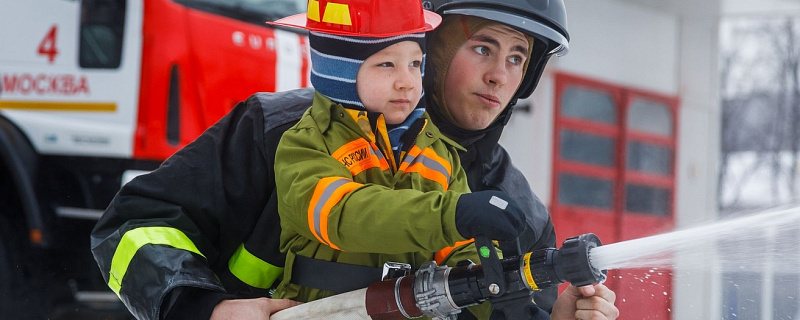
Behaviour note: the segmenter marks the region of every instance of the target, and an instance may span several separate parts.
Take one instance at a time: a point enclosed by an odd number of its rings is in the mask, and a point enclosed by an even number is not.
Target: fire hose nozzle
[[[589,256],[590,250],[601,245],[599,238],[591,233],[565,239],[561,248],[539,250],[526,254],[523,260],[523,264],[528,263],[522,266],[531,289],[537,290],[559,285],[564,282],[569,282],[576,286],[583,286],[603,282],[606,278],[606,271],[595,268],[591,263]]]
[[[495,309],[512,309],[530,302],[530,295],[535,291],[557,286],[568,281],[577,287],[602,282],[606,279],[606,271],[595,268],[589,260],[589,251],[601,245],[599,238],[591,233],[566,239],[560,249],[552,248],[537,250],[521,256],[515,256],[500,260],[495,257],[482,259],[483,264],[477,265],[468,260],[454,268],[438,266],[434,262],[421,268],[415,275],[414,290],[417,305],[424,315],[443,320],[459,312],[459,309],[489,300]],[[499,295],[492,288],[502,287]]]
[[[519,256],[515,256],[500,260],[496,254],[481,255],[483,264],[479,265],[467,260],[458,263],[456,267],[438,266],[435,261],[428,262],[413,274],[377,282],[366,288],[311,302],[279,312],[275,315],[274,319],[326,319],[330,318],[330,308],[346,308],[348,318],[393,320],[402,319],[412,319],[427,316],[437,320],[455,320],[462,309],[488,300],[494,309],[502,312],[507,319],[513,319],[517,315],[523,313],[531,302],[533,291],[556,286],[564,282],[570,282],[577,287],[602,282],[606,279],[606,271],[595,268],[589,258],[590,251],[602,244],[595,234],[586,234],[567,239],[559,249],[554,248],[542,249]]]
[[[575,286],[583,286],[592,284],[601,283],[606,280],[606,270],[599,270],[592,265],[589,256],[590,251],[594,248],[602,245],[599,239],[595,234],[589,233],[570,238],[564,241],[554,262],[554,268],[559,278],[563,280],[571,283]]]

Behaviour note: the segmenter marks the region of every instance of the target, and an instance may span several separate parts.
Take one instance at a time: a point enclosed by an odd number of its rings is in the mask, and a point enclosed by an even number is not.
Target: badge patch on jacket
[[[375,145],[370,143],[363,138],[359,138],[344,145],[333,153],[332,157],[336,159],[342,164],[349,169],[352,175],[355,176],[367,169],[372,168],[380,168],[383,170],[388,170],[388,164],[382,154],[380,153]]]

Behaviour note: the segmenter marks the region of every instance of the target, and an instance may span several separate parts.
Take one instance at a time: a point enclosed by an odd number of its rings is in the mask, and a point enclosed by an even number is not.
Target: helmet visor
[[[519,30],[535,38],[541,39],[549,43],[549,52],[546,54],[555,54],[559,56],[567,55],[569,48],[569,42],[567,38],[559,32],[548,26],[532,19],[521,17],[521,16],[500,11],[475,8],[455,8],[451,9],[445,9],[441,14],[459,14],[479,17],[495,21],[509,26]]]

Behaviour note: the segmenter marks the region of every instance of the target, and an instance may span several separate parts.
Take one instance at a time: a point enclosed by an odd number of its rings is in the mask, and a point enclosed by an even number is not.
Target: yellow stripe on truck
[[[119,292],[121,288],[121,283],[126,273],[132,259],[137,251],[142,247],[149,244],[156,245],[168,245],[178,249],[189,251],[205,257],[196,247],[190,239],[181,231],[177,229],[168,227],[143,227],[127,231],[123,236],[113,256],[109,273],[109,286],[119,297]]]
[[[0,101],[0,109],[28,110],[47,111],[89,112],[113,112],[117,111],[117,104],[108,102],[57,102],[35,101]]]

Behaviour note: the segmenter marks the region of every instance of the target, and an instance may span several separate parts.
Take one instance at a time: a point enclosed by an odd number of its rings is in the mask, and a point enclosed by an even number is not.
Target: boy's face
[[[398,124],[403,122],[418,104],[421,95],[422,85],[422,74],[421,67],[423,56],[422,51],[417,43],[412,41],[404,41],[389,46],[367,58],[359,69],[356,79],[357,92],[366,109],[372,112],[379,112],[383,114],[388,124]]]
[[[449,111],[460,127],[470,130],[482,130],[489,126],[506,107],[521,83],[524,71],[524,66],[530,49],[528,42],[522,33],[502,24],[492,24],[477,31],[459,48],[451,61],[445,78],[444,95]]]

